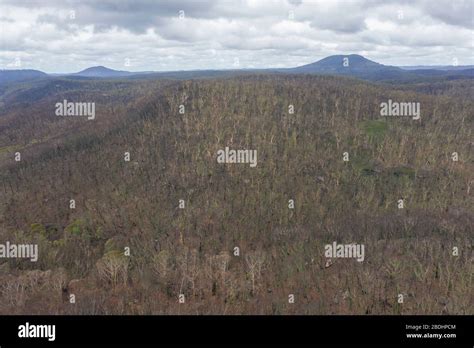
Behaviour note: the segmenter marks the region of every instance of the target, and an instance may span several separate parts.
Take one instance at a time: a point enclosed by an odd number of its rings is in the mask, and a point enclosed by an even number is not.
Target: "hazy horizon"
[[[65,72],[53,71],[48,71],[36,69],[11,67],[0,69],[4,71],[13,70],[38,70],[48,74],[57,75],[64,75],[77,73],[88,69],[99,68],[104,68],[116,71],[121,71],[133,73],[147,73],[145,72],[154,73],[179,72],[206,71],[210,71],[215,70],[215,71],[254,70],[261,70],[284,69],[296,68],[298,66],[292,66],[276,68],[272,67],[253,68],[231,67],[216,69],[211,68],[193,69],[161,70],[139,70],[127,69],[127,67],[114,69],[109,66],[101,65],[96,65],[87,67],[78,71],[69,71]],[[432,67],[434,68],[445,67],[449,67],[454,65],[438,65],[440,64],[432,65],[409,65],[403,65],[395,66],[403,69],[408,68],[412,69],[418,67],[424,69]],[[314,63],[331,56],[347,56],[354,55],[354,53],[350,53],[348,54],[339,54],[323,57],[311,62],[306,63],[301,65]],[[468,64],[464,65],[457,65],[456,68],[462,69],[463,67],[470,68],[474,66],[473,64]],[[382,64],[379,62],[363,56],[366,59]]]

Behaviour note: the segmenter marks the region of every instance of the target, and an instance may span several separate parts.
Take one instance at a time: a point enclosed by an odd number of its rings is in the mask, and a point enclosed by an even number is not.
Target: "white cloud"
[[[22,68],[32,68],[52,72],[71,72],[95,65],[105,65],[115,69],[144,70],[233,69],[234,58],[239,58],[241,68],[290,67],[312,62],[331,54],[357,53],[382,63],[394,65],[425,64],[450,64],[454,56],[462,64],[473,64],[473,2],[469,0],[431,1],[424,0],[414,1],[287,1],[283,0],[193,1],[131,1],[93,0],[73,1],[45,0],[38,2],[4,0],[0,5],[0,68],[10,67],[16,58],[21,58]],[[180,10],[184,11],[185,19],[178,18]],[[127,57],[131,63],[131,67],[124,67]],[[76,18],[70,18],[73,10]]]

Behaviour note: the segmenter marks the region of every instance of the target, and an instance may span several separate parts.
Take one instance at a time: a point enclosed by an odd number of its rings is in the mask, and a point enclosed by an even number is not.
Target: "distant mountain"
[[[454,66],[428,66],[421,65],[417,66],[400,66],[398,67],[404,70],[432,70],[453,71],[462,70],[473,69],[474,65],[466,65],[460,66],[462,65]]]
[[[372,80],[382,80],[395,78],[405,71],[397,67],[382,65],[359,55],[353,54],[349,55],[336,55],[330,56],[313,63],[286,70],[293,73],[323,74],[340,75],[347,75]]]
[[[74,74],[71,74],[72,76],[91,77],[107,78],[116,77],[122,77],[129,76],[137,74],[136,73],[125,71],[115,70],[101,66],[97,66],[95,67],[91,67]]]
[[[467,76],[471,75],[472,78],[472,72],[474,68],[465,68],[467,69],[457,70],[459,69],[452,70],[430,69],[423,69],[411,70],[408,72],[413,73],[418,75],[427,76],[440,76],[444,77],[457,76],[463,76],[463,75]]]
[[[327,57],[316,62],[290,69],[281,69],[280,72],[287,73],[298,73],[328,75],[342,75],[351,76],[366,80],[404,83],[405,82],[425,81],[436,79],[458,79],[473,78],[473,70],[471,66],[454,67],[444,66],[416,66],[400,67],[384,65],[370,60],[362,56],[354,54],[348,55],[335,55]]]
[[[318,61],[310,64],[305,65],[295,68],[295,70],[304,71],[332,71],[339,72],[343,73],[349,70],[372,69],[380,69],[383,65],[370,60],[362,56],[354,54],[349,55],[337,55],[329,56]]]
[[[47,77],[53,77],[73,79],[110,78],[145,79],[157,79],[161,78],[176,79],[214,78],[218,77],[253,74],[266,74],[270,73],[283,74],[306,74],[329,75],[339,75],[350,76],[365,80],[401,83],[421,81],[431,81],[443,79],[469,79],[474,78],[474,69],[470,66],[449,67],[445,66],[406,66],[402,68],[393,66],[384,65],[368,59],[360,55],[351,54],[349,55],[335,55],[327,57],[316,62],[294,68],[278,69],[248,69],[226,70],[203,70],[156,72],[151,71],[133,72],[112,69],[102,66],[91,67],[73,74],[48,74],[35,70],[0,70],[0,86],[12,82],[20,82]]]
[[[49,76],[45,73],[37,70],[24,69],[20,70],[0,70],[0,84],[4,84],[12,82],[21,82],[43,78],[47,77]]]

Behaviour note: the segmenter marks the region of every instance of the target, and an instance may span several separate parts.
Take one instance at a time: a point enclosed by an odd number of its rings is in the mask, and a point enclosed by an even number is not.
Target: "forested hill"
[[[80,80],[57,79],[11,93],[0,112],[0,240],[37,243],[42,256],[37,263],[9,259],[0,263],[0,284],[25,284],[23,297],[13,297],[14,289],[1,286],[0,313],[136,314],[165,313],[343,314],[450,313],[463,314],[469,307],[471,260],[466,253],[454,259],[448,251],[454,246],[469,250],[474,222],[472,190],[473,180],[473,101],[455,93],[433,95],[396,86],[382,86],[342,77],[299,75],[253,75],[241,77],[184,81],[160,80]],[[365,244],[366,261],[339,260],[328,266],[323,246],[334,241]],[[380,116],[380,104],[389,100],[421,103],[421,118]],[[56,103],[65,101],[95,102],[95,118],[58,116],[55,112]],[[226,148],[257,151],[257,166],[240,163],[218,164],[217,152]],[[63,302],[63,293],[81,294],[75,307]],[[403,308],[395,302],[399,290],[409,294]],[[188,306],[181,307],[176,298],[184,293]],[[295,304],[287,304],[291,292],[299,298]],[[437,299],[449,296],[450,302],[445,305]],[[451,83],[449,90],[466,87]],[[131,256],[124,257],[123,248],[129,248]],[[460,156],[458,162],[451,159],[454,151]],[[241,254],[235,257],[236,246]]]

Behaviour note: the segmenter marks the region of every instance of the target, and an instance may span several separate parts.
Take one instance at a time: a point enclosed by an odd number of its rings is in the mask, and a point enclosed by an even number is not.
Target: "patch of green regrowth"
[[[368,136],[371,141],[375,141],[377,142],[382,140],[386,134],[388,130],[388,123],[384,120],[367,120],[362,122],[361,123],[361,128],[366,135]]]

